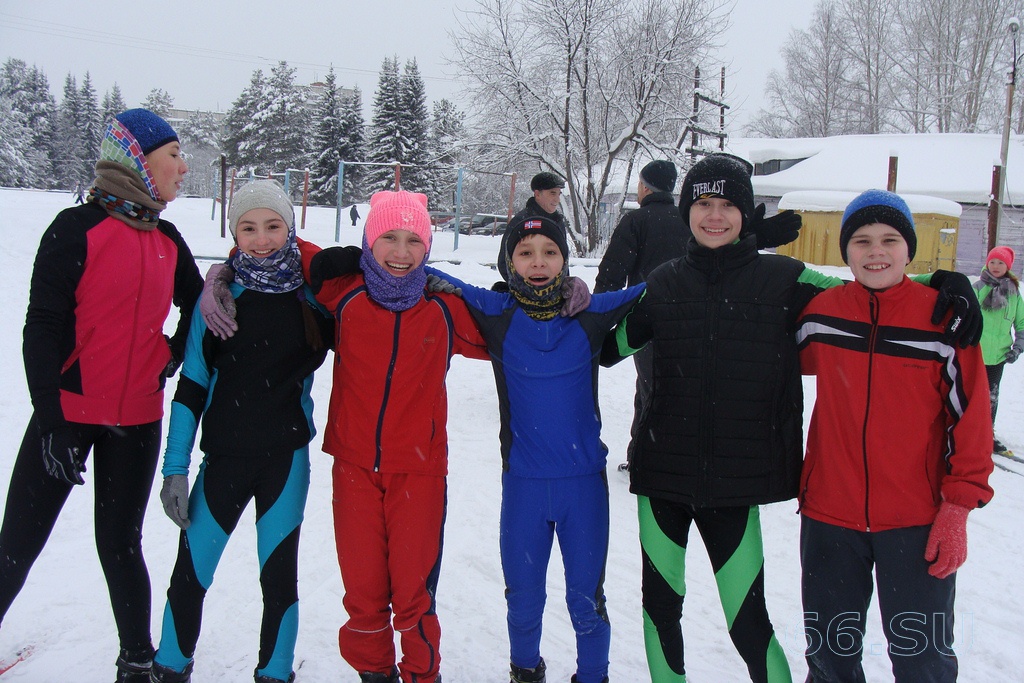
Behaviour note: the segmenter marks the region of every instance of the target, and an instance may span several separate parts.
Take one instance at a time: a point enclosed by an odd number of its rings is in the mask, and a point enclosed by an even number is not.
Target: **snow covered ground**
[[[456,357],[449,374],[450,418],[450,473],[445,555],[437,598],[443,632],[441,669],[447,683],[507,680],[508,648],[497,536],[500,468],[497,407],[490,364]],[[118,647],[105,587],[93,546],[91,470],[86,485],[73,493],[48,544],[0,630],[0,658],[30,643],[35,654],[3,676],[3,681],[92,683],[112,680]],[[996,469],[991,480],[997,494],[990,506],[969,516],[970,555],[958,578],[956,637],[963,683],[1024,681],[1024,581],[1024,477]],[[634,372],[631,362],[601,371],[601,403],[610,463],[612,526],[606,590],[613,629],[610,678],[614,682],[647,680],[640,605],[640,565],[635,504],[625,476],[614,469],[623,458],[632,412]],[[0,292],[4,322],[0,329],[0,501],[5,499],[11,466],[31,411],[21,361],[21,335],[32,263],[41,233],[59,210],[72,202],[68,194],[0,190],[0,270],[12,279]],[[301,540],[300,577],[301,615],[296,664],[298,683],[356,681],[356,675],[337,653],[337,630],[345,618],[341,603],[343,589],[336,563],[330,508],[330,457],[319,451],[319,437],[313,444],[313,478]],[[207,600],[194,677],[196,682],[239,683],[253,680],[261,607],[251,507],[230,542]],[[695,532],[687,564],[688,594],[684,611],[688,680],[692,683],[728,683],[749,680],[728,638],[709,562]],[[797,681],[805,676],[797,549],[799,521],[794,501],[763,508],[768,608]],[[551,681],[567,681],[575,670],[574,637],[564,606],[561,564],[556,552],[550,568],[543,648]],[[436,265],[480,286],[494,282],[498,238],[460,235],[460,249],[453,250],[453,233],[436,233],[431,256]],[[153,637],[158,640],[165,592],[176,550],[177,528],[165,517],[158,499],[159,480],[155,482],[145,529],[145,549],[154,587]],[[211,218],[211,200],[178,199],[163,214],[180,228],[205,273],[211,258],[222,259],[231,244]],[[1024,454],[1024,363],[1006,369],[998,431],[1009,446]],[[869,681],[892,680],[877,612],[873,610],[866,639],[865,667]],[[312,208],[301,236],[327,247],[335,240],[334,211]],[[330,373],[320,370],[314,391],[317,424],[325,422]],[[572,271],[593,285],[597,261],[573,260]],[[345,212],[340,242],[358,245],[362,228],[351,228]],[[806,382],[808,410],[813,400],[813,386]]]

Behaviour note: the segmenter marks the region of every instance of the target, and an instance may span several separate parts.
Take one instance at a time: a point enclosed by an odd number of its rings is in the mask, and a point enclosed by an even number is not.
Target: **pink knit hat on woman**
[[[997,259],[1002,261],[1006,264],[1007,270],[1011,270],[1015,257],[1015,253],[1012,248],[1005,246],[997,246],[990,251],[987,256],[985,261],[986,265],[990,260]]]
[[[407,230],[419,236],[429,248],[431,241],[431,224],[427,206],[427,198],[425,194],[408,192],[401,191],[383,191],[375,193],[370,200],[370,209],[366,219],[364,228],[367,245],[371,246],[383,233],[393,230]]]

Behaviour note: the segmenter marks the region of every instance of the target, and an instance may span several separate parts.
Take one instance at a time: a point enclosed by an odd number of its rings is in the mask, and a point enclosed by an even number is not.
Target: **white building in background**
[[[957,269],[970,275],[979,273],[987,252],[987,218],[993,167],[999,160],[1001,137],[995,134],[893,134],[784,139],[730,138],[727,150],[755,164],[753,187],[758,200],[767,203],[770,215],[782,196],[789,192],[814,190],[856,192],[871,188],[886,189],[891,155],[897,158],[896,192],[950,199],[962,206],[957,255]],[[1005,177],[1007,182],[999,241],[1024,254],[1024,138],[1014,136],[1010,142]]]

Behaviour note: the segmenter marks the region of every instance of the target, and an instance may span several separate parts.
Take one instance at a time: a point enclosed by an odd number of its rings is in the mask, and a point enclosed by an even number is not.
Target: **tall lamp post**
[[[1001,224],[1002,210],[1006,184],[1006,170],[1013,103],[1016,83],[1018,62],[1024,55],[1018,56],[1018,36],[1020,32],[1020,21],[1015,17],[1011,17],[1008,21],[1007,27],[1011,35],[1012,49],[1012,58],[1011,67],[1008,73],[1006,106],[1000,152],[1000,176],[997,186],[995,225],[990,227],[989,242],[989,250],[1000,243],[999,230]]]

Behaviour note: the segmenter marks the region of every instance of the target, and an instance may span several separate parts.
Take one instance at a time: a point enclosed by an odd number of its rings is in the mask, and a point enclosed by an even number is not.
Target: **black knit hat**
[[[647,187],[654,191],[671,193],[674,189],[677,178],[677,171],[675,165],[671,162],[667,160],[654,160],[643,167],[640,172],[640,179]]]
[[[916,253],[917,241],[912,212],[903,198],[894,193],[873,188],[862,193],[852,200],[843,214],[840,235],[840,251],[844,262],[848,264],[847,253],[848,244],[854,232],[861,227],[876,223],[888,225],[897,230],[904,238],[908,247],[908,258],[912,261]]]
[[[707,156],[699,161],[689,170],[684,179],[679,202],[680,213],[685,224],[689,227],[689,213],[691,205],[699,198],[720,197],[728,200],[740,209],[743,216],[743,229],[748,228],[754,212],[754,199],[751,178],[753,167],[749,162],[730,154],[719,153]]]
[[[565,188],[565,182],[562,178],[555,174],[550,172],[542,172],[535,175],[531,181],[531,191],[541,191],[556,188]]]
[[[506,254],[502,256],[511,259],[517,245],[523,238],[536,234],[541,234],[551,239],[558,247],[563,257],[567,263],[569,256],[567,238],[565,229],[558,223],[546,217],[538,216],[530,216],[514,220],[508,227],[507,231]]]

